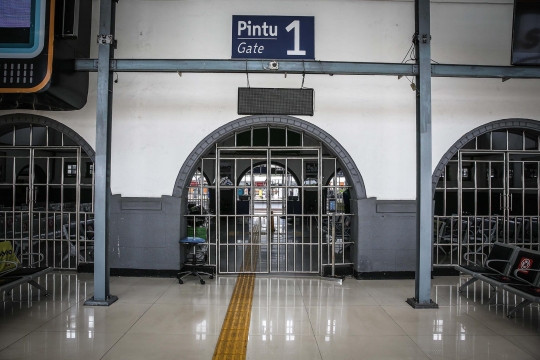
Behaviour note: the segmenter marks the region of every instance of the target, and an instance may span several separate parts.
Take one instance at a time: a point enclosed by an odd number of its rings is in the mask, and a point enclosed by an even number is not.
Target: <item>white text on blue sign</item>
[[[232,58],[254,58],[277,59],[314,59],[314,17],[270,16],[240,16],[234,15],[233,19]]]

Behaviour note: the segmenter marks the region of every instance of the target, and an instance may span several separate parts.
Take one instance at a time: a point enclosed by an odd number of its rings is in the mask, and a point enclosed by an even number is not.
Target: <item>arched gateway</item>
[[[70,128],[54,120],[42,116],[27,114],[12,114],[0,116],[0,241],[10,241],[18,254],[29,252],[43,254],[44,258],[38,266],[49,266],[61,269],[77,269],[78,264],[93,262],[93,221],[94,176],[93,171],[94,151],[86,141]]]
[[[219,273],[255,272],[260,273],[322,273],[323,267],[331,264],[351,266],[355,240],[352,231],[356,216],[350,205],[351,199],[364,199],[366,192],[361,175],[349,154],[332,136],[308,122],[290,116],[274,117],[254,116],[235,120],[217,129],[198,144],[180,170],[172,195],[181,198],[182,229],[186,229],[185,235],[197,234],[207,237],[209,244],[209,263],[216,266]]]
[[[433,174],[434,208],[434,266],[450,266],[470,261],[483,262],[481,252],[486,253],[493,242],[502,242],[539,250],[540,186],[538,174],[540,165],[540,122],[526,119],[505,119],[483,125],[471,131],[458,140],[442,158]]]

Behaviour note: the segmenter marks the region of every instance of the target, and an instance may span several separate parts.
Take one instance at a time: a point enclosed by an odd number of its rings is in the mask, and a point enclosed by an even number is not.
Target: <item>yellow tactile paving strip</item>
[[[221,331],[213,356],[213,360],[242,360],[246,358],[247,345],[251,314],[255,275],[253,274],[241,274],[238,278]]]
[[[242,360],[246,359],[247,346],[252,307],[253,294],[255,282],[255,274],[244,273],[239,275],[236,283],[215,349],[213,356],[213,360]],[[241,270],[243,272],[250,272],[256,269],[259,252],[259,245],[249,245],[245,249],[243,264]],[[256,244],[260,243],[257,229],[254,225],[252,241],[251,244]]]

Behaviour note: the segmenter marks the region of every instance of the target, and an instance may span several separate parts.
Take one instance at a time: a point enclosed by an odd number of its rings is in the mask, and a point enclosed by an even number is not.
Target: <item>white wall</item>
[[[317,60],[336,61],[400,62],[409,48],[414,30],[414,3],[409,1],[275,1],[265,0],[230,1],[191,0],[187,1],[125,0],[118,3],[116,34],[118,41],[117,58],[202,58],[230,59],[232,15],[296,15],[315,16],[315,54]],[[112,192],[123,196],[152,197],[171,194],[178,171],[193,148],[207,135],[220,126],[239,117],[236,113],[237,88],[246,85],[246,76],[241,74],[202,74],[120,73],[114,96],[113,120]],[[383,199],[415,199],[415,95],[406,79],[391,77],[307,75],[305,86],[315,88],[315,116],[302,118],[322,128],[336,138],[353,157],[364,179],[368,196]],[[484,123],[510,117],[540,119],[540,80],[514,80],[434,79],[433,84],[433,167],[454,142],[466,132]],[[497,0],[501,3],[432,2],[432,59],[442,63],[509,65],[512,17],[512,1]],[[42,114],[65,123],[80,134],[93,146],[95,141],[95,74],[91,74],[90,96],[87,106],[81,111],[60,113],[42,112]],[[251,87],[300,87],[302,76],[262,75],[249,76]],[[94,0],[94,28],[92,40],[96,33],[98,0]],[[94,43],[93,57],[97,56]]]

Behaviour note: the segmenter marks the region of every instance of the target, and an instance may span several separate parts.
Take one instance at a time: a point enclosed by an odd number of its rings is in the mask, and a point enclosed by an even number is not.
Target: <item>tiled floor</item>
[[[295,359],[540,359],[540,311],[537,305],[524,309],[513,319],[506,319],[507,309],[520,300],[505,293],[500,294],[497,305],[485,305],[490,295],[489,287],[480,283],[470,287],[466,294],[457,295],[457,284],[465,279],[457,277],[440,277],[433,280],[432,298],[441,306],[439,310],[413,310],[404,301],[414,293],[414,280],[359,281],[348,278],[342,285],[315,277],[272,277],[258,276],[256,279],[247,354],[248,359]],[[235,284],[236,277],[219,277],[202,285],[194,278],[187,277],[185,284],[179,285],[175,279],[143,278],[111,278],[111,293],[119,297],[119,301],[109,307],[85,307],[82,302],[93,294],[93,276],[88,274],[53,273],[39,280],[52,292],[49,297],[41,297],[34,289],[24,286],[14,292],[12,299],[4,298],[0,323],[0,359],[211,359]]]

